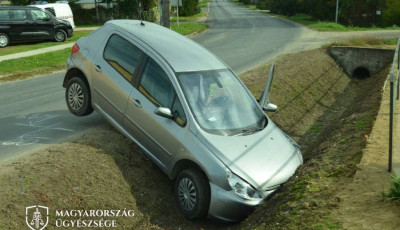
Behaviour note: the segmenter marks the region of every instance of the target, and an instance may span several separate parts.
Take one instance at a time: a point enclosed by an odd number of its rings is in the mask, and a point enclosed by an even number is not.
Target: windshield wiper
[[[243,135],[241,136],[248,135],[264,130],[263,129],[265,128],[261,128],[257,127],[256,128],[244,129],[242,130],[238,133],[234,133],[229,136],[236,136]]]

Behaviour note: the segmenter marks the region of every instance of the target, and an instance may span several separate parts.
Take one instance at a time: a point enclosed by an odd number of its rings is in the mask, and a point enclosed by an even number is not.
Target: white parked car
[[[49,12],[56,18],[61,20],[65,20],[69,21],[69,22],[74,29],[75,27],[75,25],[72,11],[69,5],[64,3],[57,3],[53,4],[35,5],[30,5],[32,6],[40,8],[45,10]]]

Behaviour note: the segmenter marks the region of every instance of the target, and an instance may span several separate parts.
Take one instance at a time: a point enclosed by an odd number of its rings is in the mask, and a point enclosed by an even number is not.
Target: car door
[[[139,140],[140,144],[144,146],[151,154],[156,163],[165,171],[173,156],[181,145],[180,141],[185,133],[186,117],[180,101],[174,88],[166,73],[152,58],[148,58],[143,68],[142,74],[135,84],[136,88],[131,91],[125,114],[124,125],[128,131]],[[164,107],[169,108],[174,116],[172,120],[155,114],[155,110],[159,107]]]
[[[51,16],[45,12],[41,10],[37,9],[33,9],[29,11],[30,14],[30,18],[32,22],[32,35],[33,39],[53,39],[55,35],[54,23]]]
[[[129,96],[133,88],[132,82],[141,58],[143,56],[143,52],[129,41],[124,38],[122,34],[114,33],[109,37],[104,49],[97,53],[97,58],[93,59],[94,64],[92,72],[92,99],[94,103],[101,111],[103,113],[119,124],[122,122],[122,114],[125,110],[126,105]]]
[[[12,23],[11,24],[9,34],[10,32],[10,39],[15,40],[28,40],[32,38],[32,32],[31,23],[28,19],[27,11],[24,9],[12,9],[11,11],[10,9]]]

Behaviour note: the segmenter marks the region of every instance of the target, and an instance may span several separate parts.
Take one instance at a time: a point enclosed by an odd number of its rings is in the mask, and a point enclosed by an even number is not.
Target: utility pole
[[[339,0],[336,0],[336,14],[335,21],[336,25],[338,22],[338,14],[339,4]]]
[[[98,4],[98,0],[94,0],[95,5],[96,17],[96,22],[99,23],[100,22],[99,17]]]
[[[170,1],[168,0],[161,0],[161,12],[162,10],[161,19],[161,25],[167,28],[170,28],[170,20],[169,7]]]

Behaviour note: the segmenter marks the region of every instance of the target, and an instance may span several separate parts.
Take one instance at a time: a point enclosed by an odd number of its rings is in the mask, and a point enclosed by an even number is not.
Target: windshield
[[[243,86],[230,70],[215,70],[208,71],[185,73],[178,74],[178,78],[192,112],[199,125],[207,132],[220,135],[234,135],[259,131],[265,127],[267,122],[266,116]]]

